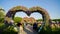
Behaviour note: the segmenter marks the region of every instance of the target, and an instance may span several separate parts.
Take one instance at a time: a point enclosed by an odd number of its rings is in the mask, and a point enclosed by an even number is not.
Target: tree
[[[0,22],[3,22],[5,14],[5,10],[1,8],[0,9]]]
[[[22,18],[20,17],[14,17],[14,19],[15,23],[20,22],[21,22]]]
[[[37,19],[37,21],[43,21],[43,19]]]

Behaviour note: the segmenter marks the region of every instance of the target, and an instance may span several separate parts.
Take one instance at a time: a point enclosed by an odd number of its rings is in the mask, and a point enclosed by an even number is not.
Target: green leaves
[[[14,19],[15,23],[19,22],[23,19],[20,17],[14,17]]]
[[[3,22],[5,14],[5,13],[4,9],[0,8],[0,22]]]

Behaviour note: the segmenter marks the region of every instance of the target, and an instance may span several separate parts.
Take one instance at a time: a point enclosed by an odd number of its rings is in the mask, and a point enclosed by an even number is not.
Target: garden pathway
[[[34,29],[33,31],[33,27],[31,25],[27,25],[24,29],[24,32],[27,34],[38,34]]]

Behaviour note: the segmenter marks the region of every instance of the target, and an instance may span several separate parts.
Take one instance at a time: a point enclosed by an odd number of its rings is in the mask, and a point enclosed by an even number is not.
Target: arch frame
[[[7,12],[6,17],[11,18],[13,19],[15,14],[17,13],[15,12],[21,12],[21,11],[25,12],[29,17],[31,13],[38,12],[42,15],[43,21],[45,26],[49,26],[49,23],[50,17],[48,13],[45,9],[42,8],[37,6],[38,7],[34,7],[27,9],[26,7],[22,6],[17,6],[12,8]],[[42,24],[42,26],[43,26],[43,25]]]

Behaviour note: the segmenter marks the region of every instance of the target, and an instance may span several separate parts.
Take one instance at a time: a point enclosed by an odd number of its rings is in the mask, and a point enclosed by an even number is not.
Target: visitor
[[[21,23],[19,23],[17,24],[18,28],[18,34],[23,34],[23,27]]]
[[[36,22],[33,24],[33,29],[36,30],[37,30],[37,26],[38,26]]]

